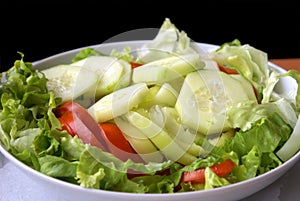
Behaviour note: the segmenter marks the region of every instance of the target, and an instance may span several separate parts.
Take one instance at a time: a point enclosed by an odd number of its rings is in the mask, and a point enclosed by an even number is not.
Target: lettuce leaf
[[[40,172],[52,177],[62,178],[66,177],[70,177],[72,178],[76,176],[76,171],[78,162],[76,161],[72,162],[65,159],[61,157],[57,156],[50,155],[46,155],[42,157],[40,157],[38,158],[40,165]]]
[[[159,30],[155,38],[146,44],[142,47],[138,49],[137,54],[138,54],[138,58],[142,63],[146,63],[164,58],[175,55],[197,54],[196,48],[191,45],[191,40],[184,31],[179,31],[176,26],[172,23],[169,18],[166,18]]]
[[[0,109],[0,142],[6,149],[20,160],[29,166],[39,170],[40,166],[38,159],[38,155],[44,155],[47,153],[55,154],[59,152],[59,144],[53,132],[58,132],[55,127],[60,126],[57,119],[53,122],[54,114],[51,115],[53,107],[55,108],[59,100],[55,98],[53,93],[47,91],[46,83],[47,81],[46,77],[39,71],[32,68],[32,63],[23,61],[24,54],[20,53],[21,59],[15,61],[14,66],[7,71],[1,74]]]
[[[283,145],[289,137],[293,129],[286,123],[282,119],[278,114],[274,112],[266,117],[261,118],[255,122],[251,128],[245,131],[241,131],[237,132],[230,143],[230,150],[234,151],[240,156],[246,155],[255,145],[262,153],[271,153]]]
[[[282,162],[275,153],[280,149],[289,138],[293,129],[290,125],[285,122],[278,113],[274,112],[260,118],[253,123],[251,128],[244,131],[242,130],[237,131],[233,138],[229,141],[226,141],[222,146],[216,147],[211,152],[209,157],[213,156],[217,156],[224,155],[228,153],[232,152],[237,155],[238,159],[234,160],[237,165],[229,176],[228,180],[233,182],[237,182],[245,180],[257,176],[277,167],[282,164]]]
[[[268,55],[264,52],[253,47],[248,44],[242,45],[236,38],[233,42],[229,43],[225,43],[218,49],[210,54],[211,59],[215,60],[219,64],[225,67],[232,68],[236,70],[243,76],[252,83],[255,88],[256,88],[259,93],[262,89],[266,87],[269,76]],[[262,95],[260,93],[261,97],[262,99]]]
[[[281,98],[276,101],[262,104],[258,104],[252,101],[242,102],[236,105],[233,105],[227,109],[227,121],[230,127],[244,131],[250,129],[255,122],[260,119],[269,115],[274,112],[277,112],[285,122],[289,124],[292,128],[296,125],[297,119],[297,115],[292,104],[285,99]]]
[[[93,56],[104,55],[98,51],[97,51],[93,48],[87,47],[89,48],[85,48],[78,52],[71,60],[72,63],[74,63],[78,61],[88,57],[91,56]]]
[[[120,160],[111,154],[106,152],[102,152],[99,148],[87,145],[86,144],[85,150],[81,153],[76,175],[78,181],[81,186],[89,188],[95,188],[109,190],[114,190],[118,191],[127,192],[143,193],[147,190],[145,186],[137,182],[132,181],[127,178],[127,172],[130,171],[138,172],[151,175],[155,174],[155,172],[164,170],[170,166],[174,162],[166,161],[162,163],[150,163],[146,164],[132,162],[130,159],[125,162]]]
[[[212,189],[218,187],[229,185],[230,183],[227,179],[218,177],[208,166],[206,169],[205,167],[205,184],[204,188],[205,190],[210,189]]]

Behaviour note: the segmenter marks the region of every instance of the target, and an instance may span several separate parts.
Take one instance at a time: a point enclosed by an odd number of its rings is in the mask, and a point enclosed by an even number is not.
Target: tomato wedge
[[[223,66],[219,64],[218,65],[218,66],[220,70],[220,71],[224,72],[228,74],[239,74],[239,72],[234,69],[228,68]]]
[[[110,151],[107,147],[105,139],[103,137],[103,132],[98,126],[98,124],[82,106],[75,102],[67,102],[57,108],[54,112],[58,119],[62,125],[62,129],[67,130],[71,136],[77,135],[84,143],[93,145],[98,147],[104,151]]]
[[[136,62],[135,62],[131,61],[133,62],[130,62],[131,68],[133,69],[142,65],[144,64]]]
[[[144,161],[135,151],[132,147],[116,124],[112,123],[104,123],[98,124],[82,106],[75,102],[69,101],[56,108],[54,112],[57,117],[62,125],[62,129],[67,130],[69,134],[73,136],[77,135],[83,142],[100,148],[104,151],[110,152],[111,153],[120,159],[124,161],[130,159],[135,162],[139,162],[144,163]]]
[[[106,123],[100,123],[98,124],[101,129],[103,134],[106,141],[106,143],[111,153],[120,159],[125,162],[126,160],[130,159],[135,162],[140,163],[144,163],[144,161],[136,152],[131,146],[122,132],[116,124],[108,122],[104,122]]]
[[[68,118],[66,117],[59,117],[58,120],[59,120],[61,125],[62,125],[62,130],[66,130],[73,138],[76,134],[75,131],[71,128],[65,120],[66,119]]]
[[[188,172],[183,172],[181,179],[181,182],[201,183],[205,183],[205,168],[201,168],[196,170]],[[210,166],[211,170],[217,175],[220,177],[227,177],[231,171],[232,171],[235,166],[235,164],[232,160],[228,159],[221,162],[221,163]]]
[[[69,111],[74,112],[83,112],[83,110],[85,110],[81,105],[75,102],[71,101],[68,101],[64,103],[58,107],[54,110],[54,115],[55,113],[56,117],[60,117],[62,116]]]

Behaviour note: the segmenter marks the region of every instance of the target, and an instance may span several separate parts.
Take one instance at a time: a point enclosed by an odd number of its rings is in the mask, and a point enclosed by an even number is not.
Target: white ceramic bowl
[[[209,190],[190,192],[167,194],[138,194],[117,192],[83,188],[77,185],[65,182],[45,175],[27,166],[18,160],[4,149],[0,143],[0,150],[7,159],[22,171],[29,176],[39,184],[51,189],[52,192],[55,193],[56,197],[63,197],[64,199],[75,201],[102,201],[114,201],[118,200],[131,201],[194,201],[198,200],[213,201],[231,201],[243,199],[253,194],[266,187],[283,175],[292,167],[296,164],[300,157],[300,152],[299,152],[286,162],[280,166],[264,174],[248,180],[241,182],[218,188]],[[72,58],[82,49],[87,47],[80,48],[61,53],[33,63],[35,68],[41,69],[63,63],[69,63]],[[113,48],[120,49],[120,50],[129,45],[133,50],[139,47],[147,41],[126,41],[124,42],[116,42],[98,45],[88,46],[105,53],[109,53]],[[276,89],[278,92],[290,90],[296,87],[294,79],[284,78],[277,84]],[[203,49],[210,52],[219,46],[203,43],[195,43]],[[286,72],[284,69],[272,63],[268,63],[270,67],[275,69],[282,73]]]

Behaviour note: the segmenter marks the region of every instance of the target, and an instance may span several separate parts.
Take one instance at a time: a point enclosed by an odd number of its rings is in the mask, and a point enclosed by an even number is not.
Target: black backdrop
[[[99,44],[119,34],[133,30],[147,28],[159,28],[166,17],[170,19],[180,30],[184,30],[193,41],[208,43],[219,45],[237,38],[244,44],[248,43],[268,53],[269,58],[289,58],[300,57],[300,12],[295,3],[264,1],[245,1],[216,1],[212,0],[206,1],[187,1],[183,0],[167,2],[159,1],[119,1],[97,1],[82,0],[84,1],[66,1],[46,3],[22,3],[13,1],[9,3],[2,3],[0,15],[0,70],[2,71],[12,66],[14,61],[20,57],[17,51],[25,53],[24,60],[32,62],[67,50],[85,46]],[[136,39],[145,39],[141,37]]]

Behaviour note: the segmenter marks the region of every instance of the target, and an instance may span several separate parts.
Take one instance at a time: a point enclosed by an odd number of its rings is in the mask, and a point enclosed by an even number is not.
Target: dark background
[[[160,28],[165,18],[170,18],[177,28],[186,32],[191,39],[195,41],[219,45],[237,38],[244,44],[249,44],[268,53],[269,58],[291,58],[300,57],[300,11],[295,3],[279,1],[275,3],[271,1],[241,1],[216,1],[212,0],[204,1],[174,1],[168,2],[156,1],[94,1],[84,0],[82,1],[65,1],[46,3],[28,3],[13,1],[9,3],[2,2],[0,6],[0,70],[3,71],[11,67],[16,59],[21,59],[17,51],[25,53],[24,61],[32,62],[65,51],[85,46],[99,44],[119,34],[136,29],[151,28]],[[144,39],[141,35],[138,39]]]

